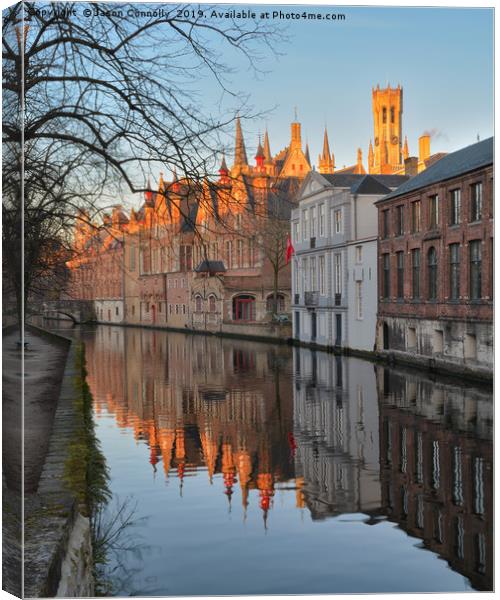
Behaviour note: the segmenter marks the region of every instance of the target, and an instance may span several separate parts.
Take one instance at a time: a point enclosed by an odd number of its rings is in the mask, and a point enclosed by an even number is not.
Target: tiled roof
[[[487,139],[471,145],[452,153],[448,154],[411,179],[404,183],[395,190],[386,196],[383,200],[393,198],[422,188],[433,184],[450,179],[475,170],[485,166],[493,164],[493,137]]]

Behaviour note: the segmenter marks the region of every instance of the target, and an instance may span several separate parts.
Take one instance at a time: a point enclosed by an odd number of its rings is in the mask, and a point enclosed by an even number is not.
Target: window
[[[335,294],[342,294],[342,258],[341,254],[335,254],[334,269],[334,276],[335,288],[334,290]]]
[[[266,308],[267,312],[274,313],[285,312],[285,298],[283,294],[279,293],[276,296],[276,302],[273,294],[269,295],[266,300]],[[276,305],[276,310],[274,309]]]
[[[308,224],[308,211],[309,210],[305,209],[302,212],[302,219],[303,223],[302,226],[303,236],[303,240],[306,240],[308,236],[309,231],[308,230],[309,225]]]
[[[390,231],[389,226],[389,209],[387,209],[382,211],[382,235],[383,239],[387,239],[389,236]]]
[[[469,247],[469,260],[470,282],[470,299],[481,299],[481,240],[475,240],[470,242]]]
[[[238,241],[237,239],[237,261],[238,265],[240,268],[244,266],[244,261],[243,244],[243,240],[239,239]]]
[[[115,315],[118,316],[119,314],[119,309],[117,305],[115,308]]]
[[[439,195],[434,195],[429,198],[429,228],[433,229],[439,226]]]
[[[421,226],[421,201],[416,201],[411,203],[411,223],[412,233],[416,233],[420,232]]]
[[[383,254],[383,298],[388,299],[390,296],[390,254],[386,253],[388,254]]]
[[[384,125],[387,121],[387,108],[385,107],[383,107],[382,114],[382,119]]]
[[[456,225],[460,223],[461,219],[460,220],[461,202],[461,193],[460,189],[450,191],[450,225]]]
[[[192,247],[189,245],[180,245],[180,272],[190,271],[192,268]]]
[[[449,249],[450,283],[449,299],[453,300],[458,300],[460,295],[460,245],[457,243],[453,244],[450,244]]]
[[[395,232],[397,236],[400,236],[404,234],[404,205],[398,205],[396,208],[396,215]]]
[[[300,240],[299,222],[298,221],[293,223],[293,238],[295,242],[299,242]]]
[[[356,285],[356,313],[358,321],[363,319],[362,291],[362,282],[357,280]]]
[[[325,235],[325,205],[320,203],[319,208],[319,236],[322,237]]]
[[[470,216],[471,222],[480,221],[482,214],[483,192],[482,183],[476,183],[471,185],[470,192],[470,196],[471,200],[470,205]]]
[[[413,249],[411,253],[412,257],[412,296],[414,300],[420,298],[420,249]]]
[[[255,265],[255,239],[256,238],[252,237],[248,240],[248,263],[250,267],[256,266]]]
[[[136,267],[135,266],[135,248],[133,245],[130,247],[129,260],[129,269],[132,271],[134,271]]]
[[[319,257],[319,290],[321,295],[325,295],[325,256],[323,255]]]
[[[356,246],[356,263],[359,264],[362,262],[362,250],[363,250],[362,246]]]
[[[392,107],[390,109],[390,119],[392,124],[394,124],[395,120],[395,109],[396,108]]]
[[[255,297],[248,295],[238,295],[233,300],[233,319],[237,321],[251,321],[255,320]]]
[[[227,268],[230,269],[232,268],[232,241],[226,241],[226,256]]]
[[[302,284],[304,289],[301,291],[307,291],[307,279],[308,259],[303,257],[302,262],[302,267],[301,271],[302,275]]]
[[[433,300],[437,300],[437,256],[435,248],[431,247],[428,252],[427,258],[428,274],[428,299]]]
[[[211,294],[208,299],[209,301],[209,312],[211,313],[215,313],[216,311],[216,297],[212,294]]]
[[[195,311],[198,312],[202,312],[202,298],[200,295],[196,295],[195,300]],[[169,311],[172,312],[172,311],[173,310]]]
[[[397,271],[397,298],[401,300],[404,296],[404,252],[400,251],[396,253]]]
[[[311,256],[310,261],[310,290],[312,291],[316,291],[317,289],[316,266],[316,258]]]
[[[236,230],[239,231],[241,230],[242,220],[242,216],[241,214],[237,214],[236,217]]]
[[[338,233],[337,234],[342,232],[342,211],[340,210],[335,210],[334,213],[335,229],[335,233]]]
[[[458,446],[454,446],[453,451],[453,500],[454,504],[458,506],[462,506],[464,502],[463,484],[462,463],[462,449]]]
[[[315,237],[316,235],[316,223],[317,219],[316,214],[317,214],[317,210],[316,206],[310,208],[311,218],[311,228],[310,237]]]

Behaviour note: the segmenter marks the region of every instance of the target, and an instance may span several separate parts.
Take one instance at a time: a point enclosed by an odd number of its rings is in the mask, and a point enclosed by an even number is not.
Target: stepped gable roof
[[[407,193],[415,191],[438,182],[447,180],[489,165],[493,164],[493,152],[494,148],[493,137],[491,137],[446,155],[423,171],[400,186],[383,199],[384,200],[400,196]]]
[[[223,261],[214,260],[210,260],[204,259],[206,260],[201,261],[198,266],[194,270],[195,272],[202,273],[222,273],[226,271]]]

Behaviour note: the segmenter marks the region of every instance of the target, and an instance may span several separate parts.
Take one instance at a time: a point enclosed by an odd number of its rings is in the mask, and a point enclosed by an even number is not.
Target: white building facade
[[[377,210],[374,203],[406,180],[406,176],[382,175],[362,175],[343,173],[323,175],[313,171],[306,177],[298,197],[298,206],[291,214],[291,236],[295,252],[292,262],[292,291],[293,337],[300,341],[330,347],[339,347],[373,352],[375,343],[377,304]]]

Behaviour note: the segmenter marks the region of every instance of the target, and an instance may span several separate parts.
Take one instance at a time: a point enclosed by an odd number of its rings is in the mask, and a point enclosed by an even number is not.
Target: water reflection
[[[451,567],[469,578],[474,588],[481,590],[492,590],[493,455],[492,446],[493,405],[490,394],[463,385],[430,381],[421,377],[378,367],[377,372],[381,434],[380,468],[383,511],[411,535],[423,539],[423,545],[447,559]]]
[[[468,589],[458,580],[442,579],[442,585],[424,582],[417,572],[424,555],[401,537],[397,543],[409,546],[413,563],[382,581],[373,563],[365,572],[355,563],[350,573],[336,576],[330,564],[307,550],[308,545],[335,553],[344,552],[327,524],[341,517],[368,525],[362,534],[367,541],[376,530],[384,541],[384,524],[394,523],[429,550],[445,559],[454,571],[467,577],[472,587],[483,590],[492,588],[492,400],[489,391],[428,380],[423,375],[380,367],[359,359],[335,357],[321,352],[248,342],[149,330],[102,327],[85,334],[90,385],[94,395],[97,419],[111,417],[121,432],[149,450],[141,456],[142,468],[177,491],[161,509],[170,511],[188,532],[193,517],[187,507],[196,502],[199,527],[234,549],[223,554],[235,575],[227,582],[214,582],[200,570],[198,584],[160,586],[160,593],[293,593],[377,591],[418,591]],[[227,513],[248,526],[279,535],[283,545],[278,555],[271,553],[265,565],[275,572],[258,587],[250,572],[238,565],[257,543],[232,520],[230,530],[221,538],[223,520],[215,524],[213,491]],[[295,544],[293,512],[301,515],[302,554],[292,559],[287,544]],[[115,484],[122,492],[137,475],[127,461],[127,476],[116,466]],[[374,561],[388,559],[392,549],[379,543]],[[311,569],[314,562],[318,577],[313,582],[300,575],[302,569]],[[195,532],[191,541],[183,539],[191,560],[196,556]],[[357,525],[346,531],[347,539],[355,539]],[[444,578],[444,562],[432,564]],[[151,573],[161,580],[162,572],[150,565]],[[258,512],[260,525],[248,515]],[[162,537],[165,551],[174,551]]]

